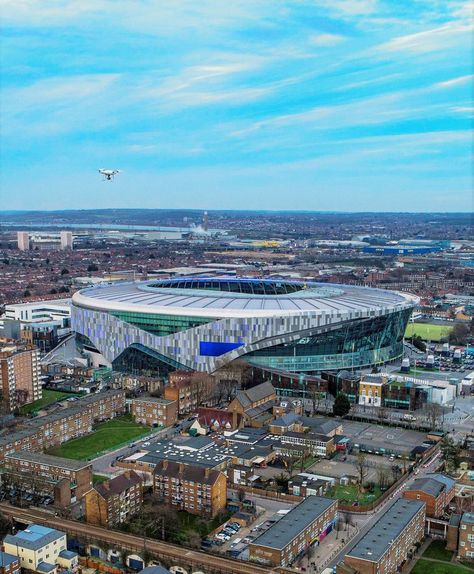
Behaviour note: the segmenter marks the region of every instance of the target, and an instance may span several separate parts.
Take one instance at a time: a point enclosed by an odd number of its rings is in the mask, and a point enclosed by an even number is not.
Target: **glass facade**
[[[132,344],[112,362],[112,367],[114,371],[122,372],[136,375],[155,376],[166,376],[177,369],[182,370],[190,370],[190,369],[176,361],[157,352],[141,344]]]
[[[123,312],[109,311],[110,314],[125,322],[152,334],[159,336],[165,336],[190,329],[214,321],[211,319],[202,317],[182,316],[164,315],[148,313],[130,312]]]
[[[253,352],[245,355],[245,359],[252,364],[275,369],[292,372],[319,372],[323,370],[331,370],[381,364],[401,356],[403,349],[403,338],[406,326],[411,313],[411,308],[405,310],[375,318],[353,321],[329,332],[309,337],[305,337],[293,343],[283,344]]]

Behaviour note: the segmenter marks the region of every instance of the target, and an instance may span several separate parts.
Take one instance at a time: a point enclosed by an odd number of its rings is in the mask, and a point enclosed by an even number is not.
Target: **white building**
[[[72,249],[73,247],[73,236],[71,231],[61,231],[60,234],[61,249],[63,250]]]
[[[6,552],[20,558],[20,564],[23,569],[34,571],[43,574],[56,574],[58,566],[73,572],[77,571],[78,563],[78,556],[75,552],[67,551],[67,541],[65,533],[57,530],[45,527],[40,525],[32,524],[27,529],[18,532],[14,535],[7,535],[3,541],[4,547]]]
[[[29,234],[28,232],[24,232],[20,231],[22,232],[17,232],[17,243],[18,249],[22,251],[29,250],[30,248],[30,241]]]
[[[34,322],[59,321],[61,324],[61,328],[68,327],[70,323],[71,311],[71,299],[61,299],[63,300],[43,301],[27,303],[11,304],[5,306],[5,318],[29,323]]]

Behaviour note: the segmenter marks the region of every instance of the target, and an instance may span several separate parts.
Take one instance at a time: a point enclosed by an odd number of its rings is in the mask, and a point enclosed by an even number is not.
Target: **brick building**
[[[178,415],[182,415],[196,412],[198,407],[203,405],[212,406],[216,403],[216,379],[211,375],[201,372],[193,372],[178,370],[169,374],[169,384],[164,390],[164,398],[173,401],[177,401],[177,407]]]
[[[396,501],[377,521],[372,527],[345,556],[343,561],[337,565],[337,574],[355,573],[364,574],[395,574],[406,561],[413,550],[415,543],[419,542],[424,538],[425,515],[425,502],[416,500],[412,501],[401,498]]]
[[[143,483],[139,475],[131,469],[117,476],[112,479],[98,484],[85,495],[85,514],[86,522],[95,525],[110,527],[125,521],[140,510],[143,502]]]
[[[470,512],[465,512],[462,514],[453,514],[450,519],[447,534],[447,549],[455,552],[461,558],[474,559],[474,513]]]
[[[238,391],[235,397],[228,406],[228,411],[242,415],[245,426],[261,427],[270,422],[273,418],[273,408],[277,403],[277,394],[271,382],[265,382],[248,389]]]
[[[308,496],[262,534],[249,544],[250,560],[273,566],[290,566],[298,555],[306,551],[309,547],[317,542],[319,544],[332,529],[336,519],[338,501],[317,496]]]
[[[404,498],[411,500],[420,500],[426,503],[426,515],[433,518],[438,518],[442,516],[446,508],[455,495],[455,481],[444,475],[436,473],[429,474],[422,478],[417,478],[403,493]]]
[[[151,397],[140,397],[132,399],[131,406],[131,412],[132,416],[136,422],[151,427],[163,426],[166,427],[173,425],[177,419],[177,409],[178,401]]]
[[[21,570],[20,569],[20,562],[19,558],[15,555],[0,551],[0,574],[20,574]]]
[[[23,430],[17,431],[0,438],[0,464],[2,463],[6,454],[27,450],[33,452],[41,452],[46,449],[58,446],[71,439],[80,437],[92,431],[94,423],[110,419],[125,412],[125,393],[121,390],[113,390],[94,394],[82,398],[72,406],[43,417],[37,417],[28,422]]]
[[[0,345],[0,411],[10,412],[19,406],[35,401],[42,397],[42,389],[39,378],[40,373],[39,356],[39,351],[35,346],[23,343],[4,340]]]
[[[159,462],[154,469],[153,478],[153,491],[164,502],[192,514],[203,515],[209,517],[214,517],[225,508],[227,495],[226,476],[223,472],[204,467],[165,460]]]
[[[92,463],[25,451],[7,454],[4,463],[4,470],[1,476],[2,483],[10,481],[18,488],[23,488],[25,492],[33,490],[45,496],[50,496],[54,499],[55,505],[64,507],[81,499],[92,487]]]

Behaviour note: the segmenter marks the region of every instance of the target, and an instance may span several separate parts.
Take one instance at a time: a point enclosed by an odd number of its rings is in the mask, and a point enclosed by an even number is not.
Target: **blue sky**
[[[45,209],[117,207],[239,209],[302,209],[356,211],[470,211],[473,207],[471,168],[471,134],[473,110],[472,14],[469,0],[231,0],[80,0],[2,0],[1,189],[1,209]],[[124,170],[113,183],[103,182],[95,170],[104,166]]]

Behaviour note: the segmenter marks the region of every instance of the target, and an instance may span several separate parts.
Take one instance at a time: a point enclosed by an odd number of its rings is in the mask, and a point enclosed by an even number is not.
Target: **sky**
[[[268,209],[351,211],[472,211],[473,19],[471,1],[459,0],[130,0],[0,0],[2,18],[0,120],[0,209],[135,208]],[[97,168],[117,168],[123,171],[111,182],[103,182]]]

